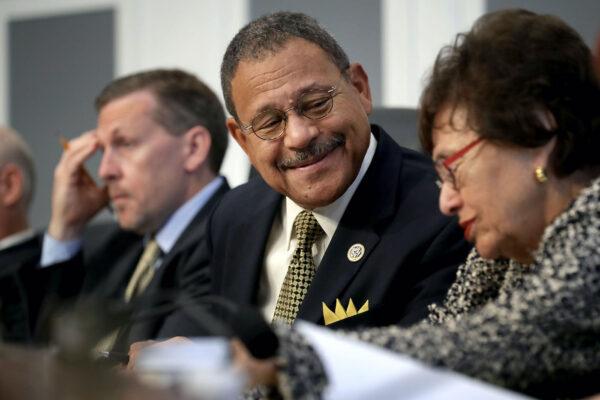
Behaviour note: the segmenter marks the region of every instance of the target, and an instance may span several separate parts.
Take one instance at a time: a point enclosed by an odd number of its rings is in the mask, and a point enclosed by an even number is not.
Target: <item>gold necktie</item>
[[[324,233],[324,232],[311,212],[304,210],[298,214],[295,220],[294,225],[296,231],[298,243],[293,255],[278,297],[273,318],[273,321],[280,321],[290,325],[294,322],[298,313],[301,304],[307,292],[315,273],[315,267],[314,260],[312,256],[312,246]]]
[[[135,296],[138,295],[144,291],[150,282],[154,274],[155,268],[155,264],[160,254],[160,249],[156,240],[152,239],[146,245],[125,291],[124,298],[127,303]],[[100,353],[112,350],[118,337],[119,333],[122,328],[118,328],[113,331],[100,340],[96,346],[96,351]]]
[[[124,297],[126,302],[128,302],[135,296],[143,292],[151,281],[155,271],[155,265],[160,253],[160,249],[156,240],[152,239],[146,245],[142,255],[127,286]]]

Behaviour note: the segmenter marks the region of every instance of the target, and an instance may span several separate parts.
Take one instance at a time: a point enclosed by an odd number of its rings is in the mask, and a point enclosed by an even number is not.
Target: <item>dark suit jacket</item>
[[[33,275],[35,268],[38,264],[41,251],[40,236],[34,236],[26,241],[0,251],[0,310],[2,339],[6,341],[27,343],[31,341],[33,325],[37,308],[41,300],[36,294],[40,293],[34,287],[37,282]]]
[[[426,317],[428,304],[441,301],[454,279],[457,266],[464,261],[470,248],[455,220],[442,215],[438,208],[439,191],[434,182],[436,177],[430,160],[422,154],[400,147],[379,126],[373,125],[371,129],[378,141],[373,161],[350,202],[324,255],[297,317],[319,324],[324,324],[323,303],[334,312],[337,298],[345,309],[351,298],[357,310],[368,300],[369,311],[335,323],[331,327],[379,326],[397,323],[407,325]],[[274,219],[280,211],[283,197],[274,191],[259,177],[229,192],[222,200],[210,221],[208,246],[212,256],[213,292],[241,304],[256,304],[266,245]],[[365,246],[365,254],[358,262],[351,262],[347,255],[349,248],[357,242]]]
[[[207,294],[209,290],[209,274],[204,265],[205,257],[202,243],[205,239],[206,224],[209,216],[221,198],[230,189],[226,181],[195,216],[176,242],[171,251],[164,255],[160,266],[156,271],[150,283],[143,293],[131,301],[135,312],[120,331],[114,350],[126,352],[132,342],[155,338],[165,319],[175,308],[176,296],[189,292],[196,295]],[[102,301],[111,300],[121,301],[124,297],[125,289],[143,250],[143,237],[132,233],[121,230],[115,225],[94,234],[94,243],[89,243],[89,237],[84,238],[83,255],[79,255],[69,262],[69,268],[73,270],[80,269],[85,271],[80,284],[81,288],[79,295],[80,300],[98,300],[100,305]],[[153,314],[150,318],[143,316]]]

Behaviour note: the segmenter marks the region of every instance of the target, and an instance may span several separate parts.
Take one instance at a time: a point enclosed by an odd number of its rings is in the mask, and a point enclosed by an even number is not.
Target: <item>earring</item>
[[[544,168],[540,166],[536,168],[535,169],[535,173],[534,171],[535,178],[538,182],[542,184],[546,182],[548,179],[548,177]]]

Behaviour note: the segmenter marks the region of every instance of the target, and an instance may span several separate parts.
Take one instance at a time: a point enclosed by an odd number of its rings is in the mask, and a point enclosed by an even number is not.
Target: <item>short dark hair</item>
[[[214,173],[219,172],[227,146],[228,140],[223,107],[214,92],[194,75],[178,69],[154,69],[133,74],[114,80],[104,88],[95,101],[95,105],[98,112],[110,102],[114,100],[137,91],[148,90],[156,96],[159,106],[155,114],[155,119],[173,135],[180,135],[197,125],[202,125],[209,131],[212,143],[208,158],[209,166]]]
[[[577,33],[557,17],[537,14],[525,10],[513,9],[490,13],[480,18],[469,32],[457,35],[455,43],[442,49],[437,58],[427,85],[421,97],[420,114],[420,137],[423,148],[430,153],[433,147],[432,134],[436,114],[446,107],[454,108],[463,107],[467,112],[467,125],[484,138],[499,143],[530,148],[541,146],[556,136],[556,146],[550,157],[550,168],[558,176],[566,176],[577,170],[598,165],[600,160],[597,154],[600,143],[600,86],[594,71],[591,52]],[[545,111],[550,111],[556,122],[556,128],[548,131],[540,117]]]
[[[290,40],[296,38],[303,39],[320,47],[329,57],[334,64],[343,72],[349,67],[349,61],[347,55],[334,38],[324,29],[318,23],[315,19],[302,13],[286,12],[275,12],[261,17],[249,23],[239,31],[229,44],[226,50],[221,67],[221,82],[226,108],[233,117],[238,118],[236,110],[232,100],[231,83],[240,62],[246,60],[261,60],[277,52]]]

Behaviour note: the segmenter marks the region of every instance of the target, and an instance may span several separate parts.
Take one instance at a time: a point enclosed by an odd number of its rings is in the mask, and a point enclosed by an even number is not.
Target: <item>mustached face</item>
[[[295,105],[302,94],[310,90],[337,87],[331,111],[322,119],[311,119],[299,114],[293,109],[288,111],[285,132],[278,139],[267,141],[261,139],[251,132],[243,131],[236,120],[229,118],[227,125],[232,135],[248,155],[254,166],[271,187],[305,208],[312,209],[330,204],[342,195],[356,177],[369,143],[370,131],[367,114],[371,112],[371,99],[367,76],[360,65],[353,63],[340,80],[341,72],[318,46],[300,39],[293,39],[276,53],[260,61],[242,61],[232,81],[232,95],[240,122],[246,126],[261,111],[268,108],[286,110]]]

